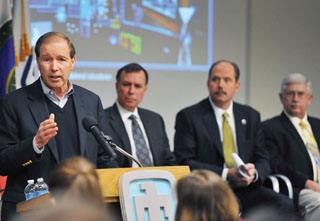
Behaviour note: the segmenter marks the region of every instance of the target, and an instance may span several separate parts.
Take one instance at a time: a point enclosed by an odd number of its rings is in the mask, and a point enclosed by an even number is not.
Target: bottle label
[[[48,193],[48,190],[43,190],[41,191],[36,191],[35,194],[36,197],[44,194]]]
[[[27,193],[26,195],[25,193],[26,199],[27,200],[31,199],[35,197],[35,193]]]

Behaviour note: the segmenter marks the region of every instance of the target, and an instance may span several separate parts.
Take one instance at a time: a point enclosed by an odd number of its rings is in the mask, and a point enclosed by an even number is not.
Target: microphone
[[[83,126],[86,130],[87,131],[92,133],[97,141],[104,149],[111,158],[111,159],[115,159],[117,156],[113,149],[111,147],[108,142],[105,141],[104,136],[105,136],[103,132],[100,129],[98,125],[98,122],[94,118],[90,116],[85,116],[87,117],[83,118],[82,123]]]
[[[135,158],[130,154],[118,146],[114,143],[112,141],[112,137],[107,135],[104,135],[104,139],[109,143],[109,145],[122,154],[135,162],[139,167],[143,167],[139,160]]]

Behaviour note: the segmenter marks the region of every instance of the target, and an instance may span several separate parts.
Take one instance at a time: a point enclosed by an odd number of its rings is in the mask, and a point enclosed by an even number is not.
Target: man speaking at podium
[[[83,156],[95,164],[98,168],[113,167],[117,166],[116,162],[112,161],[101,146],[97,143],[94,137],[83,128],[81,122],[87,116],[95,117],[104,132],[106,123],[100,98],[95,94],[81,87],[72,84],[69,77],[75,63],[75,49],[69,38],[58,32],[49,32],[40,37],[36,44],[35,50],[37,63],[41,76],[36,82],[13,92],[4,97],[1,103],[0,114],[0,175],[8,175],[3,200],[1,220],[8,220],[11,215],[15,213],[17,203],[25,200],[23,191],[28,179],[36,179],[41,176],[46,181],[53,168],[66,159],[73,156]]]

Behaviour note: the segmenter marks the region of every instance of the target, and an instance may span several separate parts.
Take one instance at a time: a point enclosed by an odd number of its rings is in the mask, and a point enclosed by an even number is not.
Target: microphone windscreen
[[[90,116],[85,116],[87,117],[83,118],[82,123],[83,127],[89,132],[91,132],[92,125],[93,126],[98,126],[98,123],[96,119]]]

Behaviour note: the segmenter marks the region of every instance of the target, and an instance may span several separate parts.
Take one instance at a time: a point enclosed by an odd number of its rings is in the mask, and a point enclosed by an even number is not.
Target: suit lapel
[[[88,134],[82,125],[82,121],[85,116],[86,118],[86,111],[84,98],[81,92],[81,90],[77,90],[78,88],[74,86],[74,91],[73,96],[72,94],[74,100],[74,104],[76,115],[78,127],[79,141],[80,151],[80,155],[83,156],[85,151],[86,141]]]
[[[245,152],[243,148],[246,148],[243,146],[245,142],[245,138],[246,128],[248,120],[243,113],[239,108],[238,104],[234,102],[233,105],[233,110],[235,121],[235,129],[237,142],[238,154],[240,156]]]
[[[43,94],[40,82],[40,80],[37,80],[30,88],[28,95],[32,102],[29,103],[29,107],[35,121],[39,128],[40,123],[45,120],[49,118],[49,111],[46,103],[46,99],[44,94]],[[50,139],[47,145],[52,153],[57,163],[59,163],[59,159],[58,154],[56,143],[54,138]]]
[[[207,132],[208,130],[209,135],[211,138],[211,140],[217,148],[222,157],[223,157],[223,152],[222,143],[220,137],[221,137],[220,134],[217,122],[214,111],[208,99],[206,99],[202,104],[203,109],[204,113],[202,114],[199,113],[199,116],[202,116],[202,120],[204,125],[205,125]]]
[[[151,121],[144,115],[142,110],[139,108],[138,107],[138,112],[144,127],[147,137],[150,147],[151,152],[153,159],[155,165],[157,165],[158,160],[157,155],[157,149],[155,148],[154,141],[153,137],[154,137],[153,129],[153,125]]]
[[[280,119],[281,123],[283,126],[293,138],[294,139],[295,139],[299,147],[300,148],[301,148],[305,156],[309,161],[310,159],[310,158],[305,145],[302,139],[294,126],[289,119],[285,114],[283,111],[281,115],[280,114]]]
[[[319,125],[316,123],[317,122],[313,120],[313,118],[308,117],[308,120],[311,126],[313,134],[315,138],[318,145],[318,148],[320,148],[320,129]]]
[[[112,107],[112,111],[109,118],[110,118],[110,120],[108,119],[113,130],[117,135],[122,144],[122,146],[119,146],[132,155],[131,146],[128,135],[121,117],[116,105],[115,103]],[[131,167],[132,162],[130,159],[129,162],[129,163]],[[121,145],[120,143],[119,145]]]

